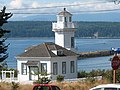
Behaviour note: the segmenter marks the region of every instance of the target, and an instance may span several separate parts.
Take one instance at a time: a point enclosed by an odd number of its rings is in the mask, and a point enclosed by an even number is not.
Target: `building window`
[[[65,25],[66,28],[67,26],[67,17],[64,17]]]
[[[64,21],[67,22],[67,17],[64,17]]]
[[[74,73],[75,71],[75,65],[74,61],[71,61],[70,63],[70,67],[71,73]]]
[[[57,50],[57,55],[59,56],[63,56],[64,55],[64,51],[62,50]]]
[[[71,37],[71,48],[74,48],[74,37]]]
[[[62,74],[66,74],[66,62],[62,62]]]
[[[70,18],[69,16],[69,22],[73,21],[72,20],[71,16]]]
[[[22,72],[21,70],[22,75],[27,75],[27,68],[26,63],[23,63],[21,64],[22,66],[21,65],[22,69],[21,68]]]
[[[57,75],[58,73],[58,67],[57,62],[54,62],[53,65],[53,75]]]
[[[47,72],[47,63],[41,63],[41,72]]]

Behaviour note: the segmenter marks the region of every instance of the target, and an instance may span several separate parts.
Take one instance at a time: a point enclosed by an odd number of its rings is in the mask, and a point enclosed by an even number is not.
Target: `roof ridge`
[[[58,50],[56,47],[57,44],[54,43],[55,49]]]
[[[51,56],[48,49],[47,44],[48,43],[43,43],[43,45],[47,48],[45,48],[47,51],[50,57],[51,57]]]

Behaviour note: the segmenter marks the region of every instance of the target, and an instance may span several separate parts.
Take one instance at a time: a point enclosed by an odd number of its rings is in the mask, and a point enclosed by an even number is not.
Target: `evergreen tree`
[[[5,45],[5,40],[7,39],[2,38],[5,34],[10,32],[11,31],[2,29],[3,24],[8,22],[6,21],[14,14],[8,13],[5,12],[6,8],[5,6],[4,6],[0,13],[0,70],[7,65],[5,61],[3,64],[3,61],[8,57],[8,53],[6,52],[8,48],[9,44],[7,45]]]

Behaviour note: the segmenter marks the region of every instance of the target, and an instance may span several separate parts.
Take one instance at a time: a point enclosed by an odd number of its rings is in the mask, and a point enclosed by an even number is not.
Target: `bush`
[[[32,83],[35,84],[48,84],[51,80],[47,77],[44,77],[40,78],[34,82]]]
[[[19,83],[12,82],[11,90],[17,90],[18,86],[19,88]]]
[[[57,76],[57,81],[60,82],[64,80],[64,76],[60,75]]]
[[[78,73],[78,78],[83,78],[88,77],[88,73],[84,71],[82,71]]]

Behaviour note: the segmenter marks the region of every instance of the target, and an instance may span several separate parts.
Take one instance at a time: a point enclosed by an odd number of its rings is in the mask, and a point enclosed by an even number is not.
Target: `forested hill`
[[[7,34],[7,37],[54,37],[54,32],[52,32],[52,22],[50,21],[11,21],[9,22],[2,27],[5,29],[7,29],[11,31],[11,33]],[[118,37],[119,39],[120,35],[120,22],[74,22],[77,23],[77,30],[75,34],[76,37],[93,37],[96,32],[98,32],[99,37],[105,37],[109,38]]]

